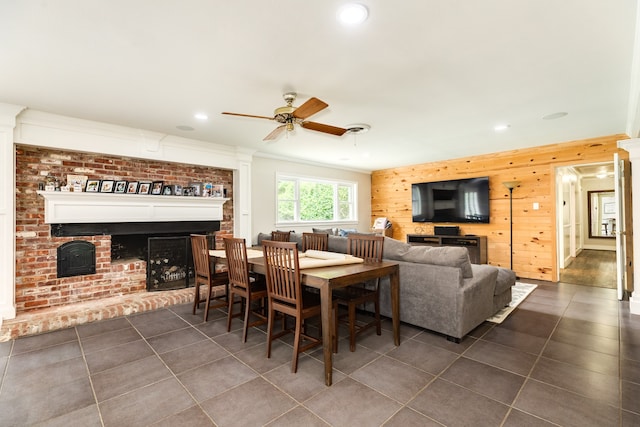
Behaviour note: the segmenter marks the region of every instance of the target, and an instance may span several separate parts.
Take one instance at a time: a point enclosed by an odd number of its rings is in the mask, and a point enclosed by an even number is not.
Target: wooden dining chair
[[[246,342],[248,329],[250,327],[256,326],[267,323],[266,305],[267,291],[264,276],[260,275],[250,275],[247,259],[246,241],[242,238],[223,237],[229,280],[228,313],[227,318],[227,331],[231,331],[231,322],[234,317],[243,317],[244,321],[243,332],[243,342]],[[236,313],[232,312],[236,296],[240,297],[242,301],[240,311]],[[250,315],[258,318],[250,322]],[[256,302],[260,303],[256,309],[253,308]]]
[[[194,288],[194,297],[192,313],[195,315],[200,304],[205,303],[204,314],[204,320],[208,322],[209,310],[228,306],[227,297],[229,292],[228,281],[228,276],[226,272],[216,273],[210,259],[209,250],[208,239],[206,235],[191,234],[190,236],[195,273]],[[220,295],[215,295],[215,288],[219,286],[225,286],[225,293]],[[208,289],[206,295],[201,295],[200,286],[204,286]],[[217,301],[212,306],[211,301]]]
[[[349,329],[350,351],[355,351],[356,336],[368,329],[375,326],[377,335],[381,335],[381,328],[379,294],[379,278],[374,281],[336,289],[333,291],[334,313],[334,353],[338,348],[338,329],[340,322],[344,323],[345,319]],[[383,253],[384,236],[380,235],[360,234],[348,234],[347,253],[356,257],[363,258],[365,263],[378,263],[382,261]],[[374,303],[374,317],[372,321],[358,323],[356,316],[357,307],[367,303]],[[339,310],[340,305],[347,306],[347,314],[340,315]]]
[[[328,234],[324,233],[314,233],[302,232],[302,251],[313,250],[328,251]]]
[[[289,242],[291,233],[290,231],[272,231],[271,234],[271,241]]]
[[[322,343],[321,338],[312,337],[306,333],[306,328],[303,328],[305,320],[311,317],[321,315],[321,306],[319,294],[305,291],[301,283],[297,243],[291,242],[262,241],[265,265],[268,297],[267,358],[270,358],[272,341],[290,332],[294,332],[293,358],[291,372],[296,373],[299,354]],[[273,334],[273,329],[276,313],[282,313],[283,330],[277,334]],[[286,321],[288,315],[295,319],[295,329],[286,329]],[[309,341],[302,346],[301,340]]]

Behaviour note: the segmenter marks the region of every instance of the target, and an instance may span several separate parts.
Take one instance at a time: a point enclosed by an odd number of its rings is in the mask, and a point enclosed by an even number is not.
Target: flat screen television
[[[412,183],[412,212],[413,222],[456,223],[489,223],[490,219],[489,196],[489,177],[484,177],[421,183]]]

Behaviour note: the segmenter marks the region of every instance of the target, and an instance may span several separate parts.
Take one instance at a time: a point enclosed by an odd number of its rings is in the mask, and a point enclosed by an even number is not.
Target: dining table
[[[320,267],[300,268],[302,284],[311,287],[318,289],[321,301],[321,314],[325,383],[328,387],[332,384],[333,362],[333,342],[332,335],[333,327],[332,304],[332,294],[335,289],[389,276],[390,284],[389,288],[392,314],[392,324],[394,345],[399,346],[400,342],[399,289],[400,285],[399,274],[399,262],[384,260],[380,262],[364,262],[322,266]],[[261,248],[255,248],[247,249],[247,260],[252,271],[258,274],[265,274],[264,259]],[[224,262],[224,250],[211,250],[210,255]]]

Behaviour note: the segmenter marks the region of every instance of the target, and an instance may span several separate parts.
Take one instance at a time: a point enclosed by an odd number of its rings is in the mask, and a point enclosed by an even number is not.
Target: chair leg
[[[228,305],[227,326],[227,332],[231,331],[230,330],[233,316],[233,307],[234,295],[232,290],[230,290],[230,291],[227,295]]]
[[[196,281],[194,288],[194,301],[193,305],[192,314],[195,316],[198,305],[199,305],[200,295],[199,289],[200,287],[199,283]]]
[[[245,309],[244,317],[243,338],[243,342],[246,342],[248,329],[249,319],[250,310],[251,306],[251,301],[249,301],[246,297],[245,300],[245,305],[244,303]]]
[[[356,346],[355,342],[356,340],[356,308],[355,304],[349,304],[348,307],[349,324],[350,344],[350,351],[354,353]]]
[[[296,317],[295,333],[293,353],[293,356],[291,372],[296,374],[297,368],[299,352],[300,340],[302,329],[302,320],[298,317]]]
[[[380,307],[379,298],[376,298],[376,300],[374,304],[375,308],[375,313],[376,331],[377,335],[381,336],[381,324],[380,311]]]
[[[275,313],[271,306],[271,304],[269,304],[268,312],[267,331],[267,358],[270,358],[271,354],[271,347],[273,331],[273,322],[275,315]]]
[[[212,296],[213,290],[211,285],[208,285],[208,290],[207,297],[205,302],[205,306],[204,321],[208,321],[208,319],[210,304]]]

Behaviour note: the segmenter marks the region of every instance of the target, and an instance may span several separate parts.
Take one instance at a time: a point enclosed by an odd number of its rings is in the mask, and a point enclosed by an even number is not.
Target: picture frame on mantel
[[[113,180],[102,180],[100,184],[100,187],[99,192],[104,193],[112,193],[114,190],[114,185],[115,181]]]
[[[121,181],[116,181],[114,188],[114,193],[124,194],[126,192],[127,188],[127,181],[123,180],[119,180]]]
[[[131,181],[133,182],[128,182],[127,187],[126,193],[129,194],[137,194],[138,190],[138,181]]]
[[[92,179],[90,179],[86,181],[85,192],[98,192],[100,187],[100,180]]]
[[[155,181],[152,183],[151,190],[151,194],[154,195],[159,195],[163,194],[163,191],[164,181]]]
[[[203,183],[201,182],[190,182],[188,186],[193,188],[193,196],[200,197],[198,196],[202,196],[203,192]]]
[[[146,195],[150,193],[152,183],[150,182],[140,182],[138,188],[138,194],[144,194]]]

